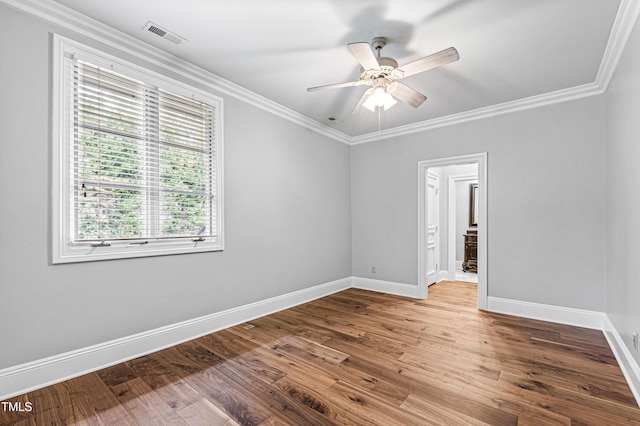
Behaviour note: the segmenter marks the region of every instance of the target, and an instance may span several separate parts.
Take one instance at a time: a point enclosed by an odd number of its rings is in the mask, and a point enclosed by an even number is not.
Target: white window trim
[[[223,167],[223,99],[119,58],[102,52],[64,37],[54,34],[53,39],[51,127],[51,260],[52,264],[166,255],[218,251],[224,250]],[[145,244],[137,244],[125,241],[110,241],[111,246],[101,247],[94,247],[87,243],[79,244],[71,244],[71,210],[73,186],[70,174],[71,167],[70,145],[68,132],[69,126],[64,123],[68,118],[69,105],[64,105],[69,101],[65,95],[66,86],[64,69],[65,65],[64,57],[73,54],[96,65],[108,67],[121,74],[157,85],[167,90],[205,102],[213,106],[215,119],[214,135],[216,146],[216,168],[217,172],[216,185],[217,238],[202,241],[180,238],[164,240],[145,239]]]

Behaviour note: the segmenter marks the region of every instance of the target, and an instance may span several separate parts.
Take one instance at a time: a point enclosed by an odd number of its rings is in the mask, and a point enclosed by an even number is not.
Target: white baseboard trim
[[[606,314],[604,316],[604,327],[603,331],[606,338],[629,386],[639,406],[640,406],[640,367],[633,357],[627,346],[617,330]]]
[[[359,277],[352,277],[352,287],[365,290],[369,290],[384,293],[408,297],[415,298],[421,298],[419,291],[419,287],[415,285],[395,282]]]
[[[601,312],[556,306],[494,297],[489,296],[487,310],[491,312],[499,313],[552,322],[569,325],[593,329],[603,330],[605,314]]]
[[[445,280],[449,280],[449,271],[445,270],[440,270],[439,273],[438,278],[438,282]]]
[[[0,401],[95,371],[154,352],[236,325],[347,289],[352,286],[352,276],[342,279],[242,306],[118,339],[0,370]]]

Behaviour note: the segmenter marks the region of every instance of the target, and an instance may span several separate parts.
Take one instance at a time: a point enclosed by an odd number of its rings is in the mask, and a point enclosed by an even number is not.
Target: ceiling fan
[[[451,47],[398,67],[397,61],[389,57],[381,57],[380,52],[389,40],[384,37],[376,37],[371,42],[371,46],[366,42],[355,42],[347,45],[362,67],[362,72],[359,80],[355,81],[307,88],[307,91],[311,92],[339,88],[365,85],[372,86],[362,95],[352,114],[362,112],[365,108],[371,111],[375,111],[377,107],[387,110],[399,100],[404,102],[415,108],[419,107],[428,97],[397,80],[459,60],[459,54],[455,48]],[[377,56],[373,54],[373,50],[377,51]]]

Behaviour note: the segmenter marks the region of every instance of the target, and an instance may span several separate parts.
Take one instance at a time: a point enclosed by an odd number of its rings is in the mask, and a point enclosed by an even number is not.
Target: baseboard
[[[395,282],[359,277],[352,277],[352,287],[355,288],[374,291],[384,293],[408,297],[415,298],[422,298],[420,295],[418,286],[416,285]]]
[[[604,314],[604,326],[603,331],[606,338],[629,386],[639,406],[640,406],[640,367],[633,357],[627,346],[608,316]]]
[[[488,303],[487,310],[493,312],[552,322],[593,329],[603,330],[605,314],[601,312],[534,303],[494,297],[488,297]]]
[[[352,284],[352,277],[342,279],[231,309],[107,342],[0,370],[0,401],[76,377],[182,343],[214,332],[332,294],[350,288]]]
[[[438,282],[445,280],[449,280],[449,271],[445,270],[440,270],[439,273],[438,278]]]

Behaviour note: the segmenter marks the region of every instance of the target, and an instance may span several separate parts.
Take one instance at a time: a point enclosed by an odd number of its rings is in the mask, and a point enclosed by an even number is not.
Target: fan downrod
[[[378,52],[378,55],[380,55],[380,50],[384,47],[385,47],[389,40],[385,37],[374,37],[371,41],[371,45],[373,49],[373,50]]]
[[[387,45],[389,41],[387,37],[375,37],[371,40],[370,44],[372,48],[377,54],[376,59],[379,65],[386,74],[383,75],[388,76],[390,72],[394,69],[398,67],[398,63],[393,58],[381,56],[381,49]],[[383,74],[377,74],[377,76],[381,76]],[[364,69],[361,71],[365,71]]]

